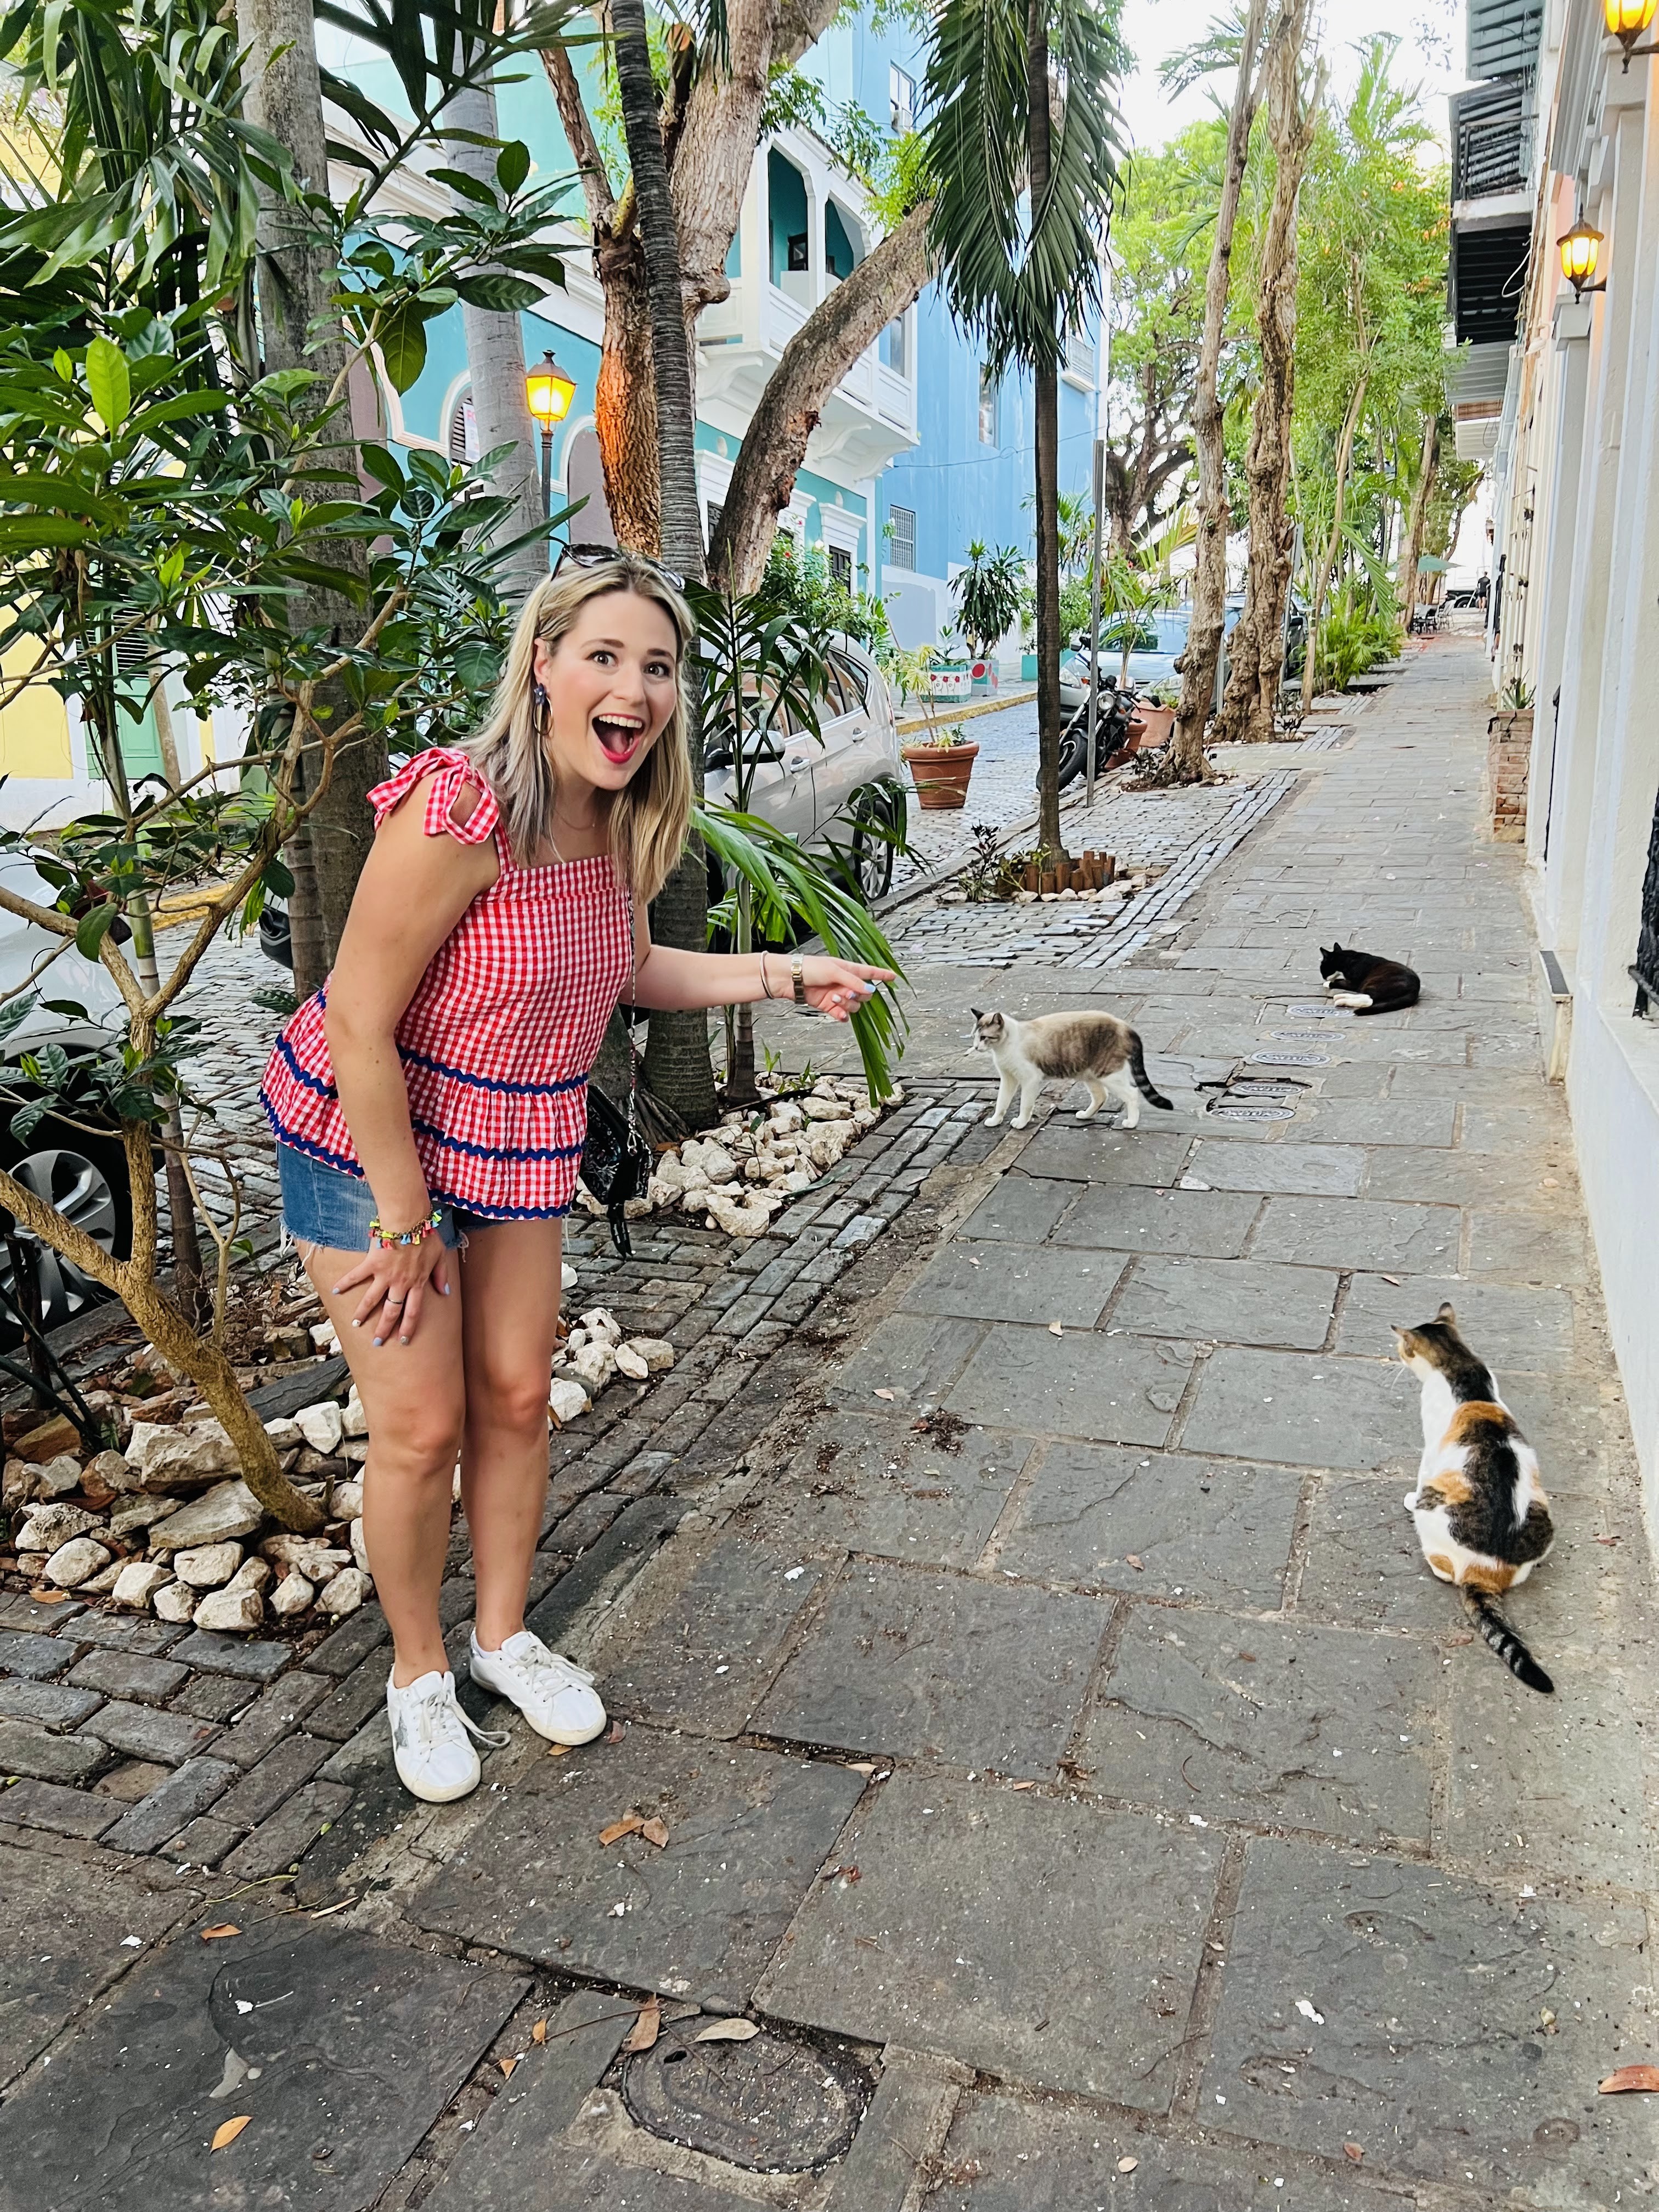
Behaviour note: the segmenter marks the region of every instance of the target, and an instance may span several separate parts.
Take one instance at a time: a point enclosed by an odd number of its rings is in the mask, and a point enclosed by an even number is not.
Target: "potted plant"
[[[975,689],[995,689],[997,679],[994,654],[997,643],[1013,625],[1020,612],[1024,581],[1024,562],[1016,549],[1006,546],[992,555],[983,543],[975,539],[969,544],[968,565],[952,580],[951,591],[957,603],[959,623],[969,647],[971,680]]]
[[[902,756],[911,772],[920,805],[925,810],[959,810],[964,807],[973,766],[980,747],[968,739],[959,724],[930,729],[927,736],[902,746]]]
[[[1127,742],[1131,750],[1139,751],[1157,749],[1169,743],[1176,720],[1176,705],[1155,687],[1143,696],[1128,726]]]
[[[930,699],[964,702],[971,696],[971,665],[954,629],[949,624],[942,630],[938,647],[927,650],[926,674],[920,688]]]

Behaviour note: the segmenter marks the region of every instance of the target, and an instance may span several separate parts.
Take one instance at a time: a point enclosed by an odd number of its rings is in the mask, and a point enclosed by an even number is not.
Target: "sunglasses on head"
[[[613,544],[573,543],[562,546],[551,573],[556,576],[567,562],[586,569],[609,565],[624,557],[643,563],[678,591],[684,591],[687,583],[684,575],[666,567],[653,557],[639,553],[629,553]]]

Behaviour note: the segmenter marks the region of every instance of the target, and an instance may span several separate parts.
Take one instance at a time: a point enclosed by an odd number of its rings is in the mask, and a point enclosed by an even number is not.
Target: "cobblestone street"
[[[563,1756],[469,1686],[474,1718],[511,1731],[473,1797],[434,1808],[404,1795],[388,1759],[384,1622],[371,1605],[323,1640],[218,1638],[17,1595],[1,1599],[0,2212],[60,2212],[104,2203],[466,2212],[1601,2212],[1659,2194],[1659,2100],[1596,2094],[1615,2066],[1653,2057],[1654,1588],[1632,1453],[1559,1092],[1543,1080],[1520,854],[1480,835],[1486,666],[1477,641],[1414,647],[1389,687],[1304,748],[1279,747],[1213,791],[1133,799],[1091,843],[1170,866],[1124,915],[915,902],[893,915],[910,981],[905,1102],[755,1243],[649,1223],[625,1267],[578,1233],[582,1285],[681,1356],[647,1392],[617,1389],[557,1437],[531,1626],[599,1675],[612,1734]],[[1559,1541],[1508,1609],[1559,1688],[1547,1701],[1511,1680],[1422,1561],[1402,1500],[1421,1449],[1415,1384],[1392,1357],[1391,1324],[1426,1320],[1446,1297],[1539,1453]],[[1102,1006],[1133,1021],[1173,1111],[1079,1127],[1059,1085],[1028,1129],[984,1126],[993,1071],[966,1047],[969,1002],[1021,1012]],[[247,993],[276,976],[252,946],[227,949],[198,997],[228,1118],[247,1113]],[[1412,962],[1425,979],[1419,1006],[1362,1021],[1321,1000],[1317,947],[1333,937]],[[762,1035],[793,1062],[852,1066],[848,1042],[769,1008]],[[459,1656],[472,1613],[465,1528],[457,1524],[443,1613]]]

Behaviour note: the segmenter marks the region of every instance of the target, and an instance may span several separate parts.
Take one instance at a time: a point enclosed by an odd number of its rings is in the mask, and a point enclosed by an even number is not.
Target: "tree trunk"
[[[789,341],[750,420],[723,505],[720,524],[710,552],[710,574],[716,583],[744,593],[757,588],[775,534],[778,515],[787,507],[823,401],[890,321],[914,303],[928,274],[930,202],[914,210],[813,312]]]
[[[611,520],[618,544],[648,550],[660,544],[661,523],[656,439],[657,398],[653,369],[652,333],[645,258],[637,228],[631,225],[621,237],[601,237],[595,252],[605,301],[602,350],[596,389],[595,418]]]
[[[1228,297],[1233,237],[1260,82],[1257,68],[1267,0],[1250,0],[1230,116],[1222,190],[1206,281],[1205,320],[1193,413],[1199,476],[1196,556],[1191,611],[1171,755],[1172,769],[1184,781],[1204,775],[1204,736],[1212,707],[1224,624],[1226,544],[1230,520],[1225,482],[1223,410],[1218,390],[1218,368]]]
[[[514,502],[497,531],[503,542],[535,530],[544,520],[537,428],[528,408],[522,324],[517,312],[489,311],[463,301],[462,309],[478,453],[481,457],[504,445],[512,448],[491,473],[491,489]],[[494,88],[488,82],[460,91],[445,111],[451,129],[494,139],[499,133]],[[544,538],[519,546],[504,566],[505,592],[515,610],[549,572],[548,548]],[[496,149],[458,137],[445,139],[445,156],[452,168],[495,186]]]
[[[1408,629],[1417,605],[1418,573],[1427,510],[1438,467],[1441,431],[1438,416],[1431,413],[1425,421],[1418,476],[1412,499],[1407,529],[1402,547],[1396,581],[1396,595],[1401,615]]]
[[[1274,188],[1262,250],[1258,293],[1261,380],[1254,404],[1247,461],[1249,547],[1245,605],[1230,641],[1230,672],[1216,732],[1221,741],[1267,742],[1274,735],[1274,714],[1282,674],[1284,616],[1294,546],[1294,531],[1287,501],[1293,410],[1297,270],[1297,200],[1314,133],[1315,107],[1303,95],[1301,66],[1310,0],[1286,0],[1274,29],[1265,70],[1269,131],[1275,155]]]
[[[1052,353],[1033,370],[1035,431],[1036,646],[1037,663],[1038,839],[1056,857],[1064,852],[1060,816],[1059,772],[1061,711],[1060,697],[1060,600],[1057,357]],[[1052,151],[1047,0],[1027,0],[1028,161],[1030,206],[1034,211],[1046,202],[1051,184]]]
[[[237,33],[246,52],[245,113],[289,149],[299,179],[318,192],[328,191],[326,151],[311,0],[236,0]],[[269,192],[260,204],[258,273],[264,374],[299,368],[319,374],[325,394],[346,367],[348,348],[337,332],[313,341],[313,323],[328,318],[333,273],[329,255],[308,240],[302,214]],[[292,842],[308,844],[316,904],[315,926],[301,912],[299,941],[319,945],[325,966],[332,962],[373,832],[366,793],[387,775],[384,740],[364,736],[336,754],[326,793]],[[362,635],[363,613],[343,593],[311,586],[289,604],[295,628],[319,627],[340,642]],[[368,570],[362,549],[343,539],[331,555],[337,565]],[[348,436],[324,459],[340,467],[356,467],[356,452]],[[319,702],[343,721],[349,709],[344,686]],[[302,997],[322,979],[302,975],[296,960],[295,984]],[[295,896],[303,908],[307,875],[297,868]]]
[[[1302,699],[1304,714],[1311,703],[1315,691],[1317,633],[1324,601],[1340,547],[1346,482],[1352,447],[1368,386],[1368,377],[1362,374],[1352,397],[1341,431],[1336,459],[1333,522],[1329,538],[1316,569],[1308,611],[1308,636],[1302,684]]]

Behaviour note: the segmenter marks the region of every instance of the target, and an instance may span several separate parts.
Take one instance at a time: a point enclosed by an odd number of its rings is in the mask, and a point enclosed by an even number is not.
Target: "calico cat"
[[[1400,1358],[1422,1381],[1421,1410],[1425,1444],[1415,1489],[1404,1499],[1433,1574],[1456,1585],[1478,1632],[1522,1683],[1540,1693],[1553,1693],[1553,1683],[1493,1607],[1493,1598],[1525,1578],[1553,1546],[1554,1529],[1534,1453],[1498,1396],[1492,1374],[1460,1336],[1454,1306],[1443,1302],[1433,1322],[1395,1330]]]
[[[990,1050],[1000,1078],[998,1098],[987,1126],[1000,1126],[1018,1091],[1019,1107],[1012,1126],[1021,1129],[1029,1125],[1043,1080],[1080,1079],[1089,1090],[1089,1103],[1079,1110],[1077,1119],[1090,1121],[1110,1097],[1125,1107],[1122,1127],[1132,1129],[1139,1124],[1140,1095],[1162,1109],[1173,1110],[1170,1102],[1155,1089],[1147,1076],[1140,1037],[1132,1027],[1108,1012],[1060,1012],[1027,1020],[975,1009],[975,1045]]]
[[[1321,948],[1321,972],[1324,988],[1332,994],[1337,1004],[1350,1006],[1360,1014],[1399,1011],[1417,1003],[1420,994],[1420,977],[1404,963],[1344,948],[1335,942],[1328,951]]]

